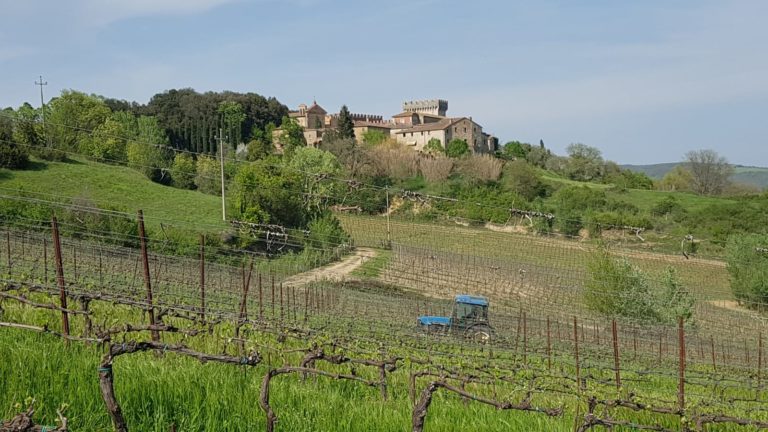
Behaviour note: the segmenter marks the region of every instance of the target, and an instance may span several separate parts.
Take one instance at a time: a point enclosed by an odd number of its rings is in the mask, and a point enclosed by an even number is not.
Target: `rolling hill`
[[[768,187],[768,168],[739,165],[734,165],[735,174],[731,177],[733,181],[743,183],[754,185],[763,188]],[[681,162],[676,163],[664,163],[645,165],[622,165],[622,168],[644,173],[654,179],[661,179],[665,174],[673,169],[677,165]]]

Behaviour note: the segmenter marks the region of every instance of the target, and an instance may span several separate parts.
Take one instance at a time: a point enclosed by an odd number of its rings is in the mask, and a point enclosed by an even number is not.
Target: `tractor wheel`
[[[485,344],[490,343],[492,335],[492,332],[490,328],[486,326],[476,326],[467,330],[467,336],[475,342]]]

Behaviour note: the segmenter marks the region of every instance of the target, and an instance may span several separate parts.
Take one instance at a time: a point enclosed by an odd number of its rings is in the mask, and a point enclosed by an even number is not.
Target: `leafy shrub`
[[[569,186],[560,189],[555,192],[552,197],[552,201],[556,206],[558,211],[575,211],[598,210],[603,209],[607,204],[607,200],[605,192],[585,186]]]
[[[424,149],[424,153],[435,154],[445,154],[445,150],[440,140],[436,138],[431,138],[427,143]]]
[[[673,268],[667,269],[657,285],[642,271],[624,258],[614,258],[606,249],[601,247],[594,253],[587,266],[588,276],[583,295],[587,307],[606,316],[627,318],[645,322],[672,323],[682,316],[687,322],[692,318],[694,301],[693,297],[685,291]]]
[[[448,157],[458,158],[465,155],[469,153],[469,149],[468,145],[466,141],[462,139],[453,139],[449,141],[445,148],[445,152]]]
[[[20,146],[12,142],[4,141],[0,141],[0,168],[6,168],[15,169],[24,168],[28,162],[28,152]]]
[[[547,197],[550,193],[551,187],[542,181],[541,177],[535,169],[528,163],[523,160],[516,160],[507,163],[504,168],[502,180],[503,184],[529,201],[531,201],[538,197]]]
[[[173,162],[171,175],[173,186],[182,189],[195,189],[196,162],[192,156],[186,153],[177,153]]]
[[[768,303],[768,249],[768,234],[738,234],[729,237],[726,247],[727,270],[729,271],[731,288],[736,298],[749,306],[764,309]]]
[[[220,195],[221,191],[220,166],[220,162],[210,156],[202,156],[198,158],[196,165],[196,169],[195,184],[200,191],[209,194],[216,195]]]
[[[67,153],[58,149],[52,147],[42,146],[37,146],[30,149],[30,153],[31,155],[40,159],[48,161],[63,162],[68,160]]]
[[[170,183],[170,177],[167,172],[167,168],[170,163],[171,156],[168,150],[154,145],[142,142],[130,141],[127,145],[127,156],[128,166],[140,172],[152,181],[165,184]]]
[[[305,240],[305,245],[317,249],[330,249],[349,242],[349,237],[342,227],[338,219],[332,214],[328,212],[310,221],[308,225],[309,234]]]
[[[684,208],[674,196],[670,195],[661,200],[656,203],[651,207],[650,212],[652,216],[660,217],[667,216],[671,214],[676,214],[686,212]]]

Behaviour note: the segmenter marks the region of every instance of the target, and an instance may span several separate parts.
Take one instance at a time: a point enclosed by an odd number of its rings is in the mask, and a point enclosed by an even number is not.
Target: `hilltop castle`
[[[421,151],[431,139],[437,139],[444,146],[453,139],[464,139],[473,153],[491,153],[497,150],[498,141],[496,137],[483,132],[482,127],[470,117],[447,117],[448,101],[439,99],[402,102],[402,112],[393,116],[390,120],[386,120],[380,115],[361,114],[355,113],[351,114],[354,125],[354,130],[357,141],[360,142],[367,131],[378,131],[415,150]],[[303,104],[299,105],[298,110],[289,112],[289,117],[297,121],[304,129],[304,135],[308,145],[317,146],[321,143],[325,132],[338,127],[338,114],[330,114],[315,102],[310,106]],[[282,132],[278,129],[274,132],[278,135]]]

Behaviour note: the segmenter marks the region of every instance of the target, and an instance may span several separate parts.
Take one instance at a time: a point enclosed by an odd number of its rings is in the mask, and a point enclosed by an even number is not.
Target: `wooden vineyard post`
[[[147,248],[147,242],[144,224],[143,214],[142,210],[138,210],[138,220],[140,241],[142,260],[144,278],[146,290],[147,308],[150,324],[151,326],[155,326],[156,322],[155,321],[152,290]],[[156,330],[151,330],[151,337],[152,341],[157,342],[159,341],[159,332]]]
[[[74,281],[76,285],[77,283],[78,279],[78,275],[77,254],[77,250],[75,246],[72,247],[73,262],[74,276]]]
[[[67,311],[67,295],[64,277],[62,261],[61,248],[58,225],[57,219],[54,215],[52,218],[52,230],[54,245],[55,260],[57,279],[57,284],[59,289],[60,299],[60,306],[62,309],[62,331],[64,335],[69,336],[69,323]],[[70,343],[68,337],[66,340],[67,345]]]
[[[761,391],[761,378],[763,358],[763,344],[762,333],[759,333],[758,340],[758,358],[757,381],[757,394],[758,399]]]
[[[199,260],[200,274],[200,318],[202,323],[205,324],[206,320],[206,309],[205,276],[205,235],[201,233],[200,238]]]
[[[262,275],[260,272],[258,275],[259,302],[259,320],[261,321],[263,318],[263,296]]]
[[[308,313],[309,295],[309,291],[307,287],[305,285],[304,290],[304,323],[306,324],[308,320]]]
[[[281,282],[279,286],[279,291],[280,311],[280,322],[282,323],[284,319],[284,312],[283,291],[283,283]]]
[[[245,270],[245,266],[243,263],[243,276],[242,297],[239,312],[239,321],[238,326],[247,320],[247,298],[250,284],[251,276],[253,269],[253,261],[251,261],[249,270],[246,276]]]
[[[578,324],[577,319],[575,316],[573,320],[574,326],[574,343],[575,363],[576,375],[577,389],[580,395],[581,391],[580,367],[579,362],[579,347],[578,343],[579,339],[578,330]]]
[[[11,248],[11,244],[10,233],[8,230],[6,233],[6,240],[7,258],[8,274],[10,275],[12,272],[12,267]]]
[[[551,370],[551,338],[550,319],[548,315],[546,323],[547,323],[547,360],[548,370]]]
[[[711,354],[712,364],[714,372],[717,372],[716,357],[714,339],[712,335],[710,339],[711,350]]]
[[[276,315],[275,312],[275,285],[274,274],[272,274],[271,277],[271,318],[274,319]]]
[[[619,393],[621,389],[620,366],[620,356],[618,342],[618,337],[617,324],[615,319],[612,320],[612,334],[613,350],[614,362],[616,387]]]
[[[43,243],[44,249],[43,247],[44,261],[44,284],[47,285],[48,281],[48,246],[47,239],[45,238],[43,239]]]
[[[523,312],[522,318],[523,320],[523,365],[527,364],[527,317],[526,312]]]
[[[678,335],[679,357],[679,372],[678,395],[678,408],[681,415],[685,410],[685,380],[686,358],[685,335],[684,324],[683,317],[678,317]]]

